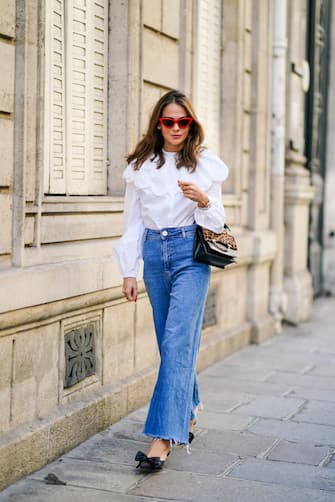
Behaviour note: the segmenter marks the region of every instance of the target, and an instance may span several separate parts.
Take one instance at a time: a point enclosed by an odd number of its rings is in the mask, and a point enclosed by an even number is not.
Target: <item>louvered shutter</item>
[[[49,160],[50,164],[49,169],[50,176],[49,193],[65,193],[73,195],[97,195],[106,193],[106,182],[107,168],[106,163],[107,123],[107,65],[108,19],[107,8],[108,0],[67,0],[66,2],[55,0],[53,5],[57,4],[63,22],[62,39],[62,45],[65,49],[63,80],[63,86],[66,106],[62,106],[63,120],[62,136],[64,139],[63,152],[65,152],[65,164],[63,161],[63,172],[62,185],[55,180],[55,159],[52,153],[55,147],[55,139],[52,133],[49,139],[50,151]],[[51,74],[51,87],[55,85],[55,75]],[[52,67],[55,59],[55,51],[51,51]],[[49,109],[49,113],[54,114],[54,107]]]
[[[93,124],[92,139],[92,168],[89,172],[90,176],[89,180],[89,184],[91,188],[91,193],[102,193],[107,188],[107,171],[106,167],[107,161],[107,73],[108,62],[107,60],[108,50],[108,29],[107,0],[95,0],[93,13],[94,25],[92,53],[92,63],[93,73],[92,90],[91,123]]]
[[[50,193],[65,193],[66,189],[66,171],[65,162],[66,142],[65,95],[65,51],[64,47],[65,31],[64,0],[53,0],[53,2],[47,2],[47,12],[46,22],[47,26],[46,47],[46,89],[45,93],[46,99],[45,130],[45,158],[46,172],[44,188],[45,192]]]
[[[221,0],[199,0],[198,7],[198,49],[197,72],[197,110],[201,121],[204,126],[206,135],[206,144],[213,152],[220,153],[220,148],[219,136],[220,132],[220,115],[221,93],[220,85],[221,77],[221,33],[222,21]]]

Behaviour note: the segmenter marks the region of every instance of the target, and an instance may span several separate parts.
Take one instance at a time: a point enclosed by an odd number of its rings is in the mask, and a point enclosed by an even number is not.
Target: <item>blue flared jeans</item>
[[[210,266],[192,260],[192,252],[196,225],[156,230],[146,229],[143,242],[144,280],[152,308],[155,328],[161,361],[157,380],[150,405],[144,429],[144,434],[156,438],[171,440],[177,443],[188,444],[189,422],[194,416],[194,410],[200,404],[196,374],[196,361],[200,340],[204,309],[210,278]]]

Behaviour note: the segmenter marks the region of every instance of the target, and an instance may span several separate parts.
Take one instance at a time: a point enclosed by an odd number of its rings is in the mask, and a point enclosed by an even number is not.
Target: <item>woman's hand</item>
[[[132,277],[125,277],[123,280],[123,286],[122,290],[124,295],[127,299],[129,301],[137,301],[137,282],[136,278]]]
[[[178,185],[181,189],[185,197],[190,199],[195,202],[197,202],[199,207],[203,208],[207,206],[209,202],[209,199],[206,193],[201,190],[198,186],[190,182],[183,182],[178,180]]]

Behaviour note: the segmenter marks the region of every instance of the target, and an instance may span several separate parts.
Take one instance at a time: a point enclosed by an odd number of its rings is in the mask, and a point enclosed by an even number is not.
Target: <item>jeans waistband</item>
[[[169,227],[163,228],[159,230],[145,228],[144,240],[152,240],[159,239],[163,240],[175,238],[188,238],[193,236],[196,228],[196,224],[186,226],[182,227]]]

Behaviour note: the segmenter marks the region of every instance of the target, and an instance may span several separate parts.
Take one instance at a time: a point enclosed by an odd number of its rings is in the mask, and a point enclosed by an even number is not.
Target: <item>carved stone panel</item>
[[[71,386],[92,375],[96,372],[96,354],[95,347],[96,325],[91,323],[77,328],[65,334],[64,346],[65,350],[65,376],[64,387],[66,388]]]

